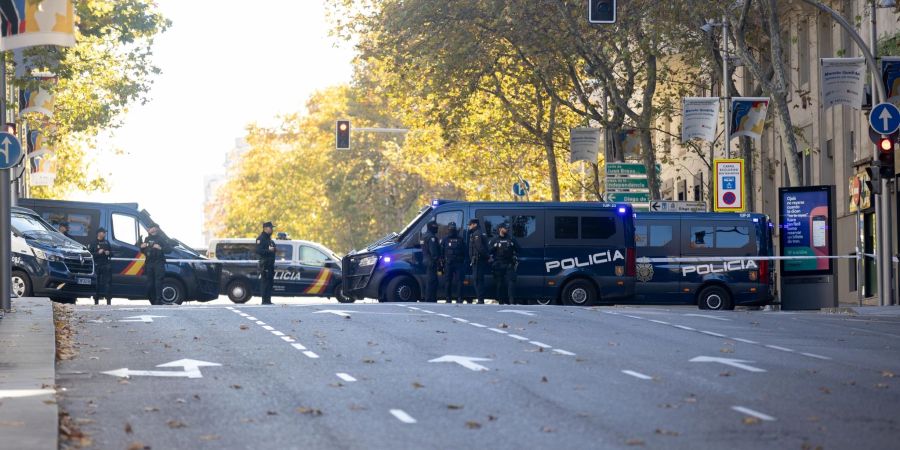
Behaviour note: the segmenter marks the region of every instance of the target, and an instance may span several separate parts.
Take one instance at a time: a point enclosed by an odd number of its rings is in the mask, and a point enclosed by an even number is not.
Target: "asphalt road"
[[[271,307],[220,305],[174,307],[76,306],[78,357],[58,364],[58,383],[65,391],[59,403],[99,448],[125,448],[137,442],[156,449],[197,448],[297,449],[322,448],[691,448],[896,448],[900,427],[900,317],[855,317],[824,314],[750,311],[703,312],[693,308],[565,307],[423,304],[306,304]],[[157,366],[186,359],[218,364],[209,366]]]

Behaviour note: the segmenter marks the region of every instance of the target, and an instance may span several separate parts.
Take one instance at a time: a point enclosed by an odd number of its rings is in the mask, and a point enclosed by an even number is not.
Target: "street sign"
[[[647,173],[646,166],[640,163],[627,163],[616,162],[614,163],[606,163],[606,175],[646,175]]]
[[[651,201],[649,210],[652,212],[707,212],[707,206],[706,202],[698,201]]]
[[[872,108],[869,117],[870,127],[876,132],[883,135],[889,135],[900,129],[900,111],[897,107],[890,103],[881,103]]]
[[[522,180],[523,181],[514,183],[512,189],[512,193],[517,196],[525,196],[529,193],[530,189],[530,185],[528,181]]]
[[[746,208],[744,202],[744,162],[740,159],[723,159],[714,161],[714,179],[715,183],[714,187],[715,197],[714,211],[719,212],[744,212]]]
[[[613,24],[616,20],[616,0],[588,0],[588,21],[592,24]]]
[[[606,186],[607,190],[649,190],[649,183],[647,177],[623,178],[608,177],[606,180]]]
[[[0,169],[8,169],[18,165],[23,156],[20,142],[13,134],[2,132],[0,135]]]
[[[608,192],[606,195],[606,201],[611,202],[636,203],[650,203],[650,192]]]

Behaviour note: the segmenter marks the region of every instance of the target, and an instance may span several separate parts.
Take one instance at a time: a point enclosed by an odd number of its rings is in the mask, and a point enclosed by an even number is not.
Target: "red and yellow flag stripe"
[[[133,261],[130,262],[120,274],[130,276],[137,276],[142,275],[145,264],[145,256],[142,252],[138,252]]]
[[[322,294],[328,286],[332,276],[331,270],[327,269],[321,269],[314,282],[305,290],[305,294],[315,295]]]

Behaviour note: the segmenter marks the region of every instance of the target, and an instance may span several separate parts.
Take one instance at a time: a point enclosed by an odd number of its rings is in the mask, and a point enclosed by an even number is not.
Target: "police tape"
[[[720,257],[708,256],[710,257],[658,257],[654,258],[646,257],[637,258],[637,262],[642,263],[689,262],[693,263],[704,262],[730,262],[739,260],[750,261],[777,261],[829,259],[860,259],[864,257],[874,258],[874,255],[863,254],[861,255],[832,255],[810,256],[742,256]]]
[[[206,259],[166,259],[165,263],[185,263],[208,264],[258,264],[259,260],[228,260]],[[110,258],[111,261],[131,262],[138,261],[146,261],[146,258]],[[297,263],[290,261],[278,260],[280,261],[275,261],[275,265],[293,265]]]

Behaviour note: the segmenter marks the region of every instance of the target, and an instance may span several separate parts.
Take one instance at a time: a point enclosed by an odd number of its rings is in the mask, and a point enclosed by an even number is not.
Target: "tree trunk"
[[[591,162],[592,176],[593,174],[592,192],[596,197],[598,201],[604,201],[600,188],[600,176],[599,165]]]

